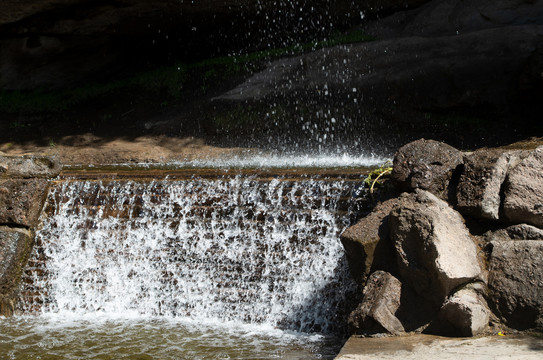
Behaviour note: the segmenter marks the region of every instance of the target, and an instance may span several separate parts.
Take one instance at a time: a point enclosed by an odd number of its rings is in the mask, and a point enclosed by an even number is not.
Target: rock
[[[533,226],[526,224],[516,224],[518,225],[513,225],[506,228],[488,232],[484,236],[485,242],[500,241],[523,240],[543,240],[543,230]]]
[[[375,271],[369,278],[363,292],[364,297],[362,303],[353,311],[349,317],[349,325],[351,332],[361,334],[391,333],[396,335],[405,331],[401,323],[395,315],[400,305],[402,283],[389,273],[382,271]]]
[[[519,152],[505,152],[495,149],[489,149],[483,148],[465,156],[464,161],[464,168],[461,175],[457,189],[457,204],[456,208],[463,214],[479,218],[493,220],[498,220],[501,201],[501,189],[509,167],[519,159]]]
[[[461,216],[446,203],[427,191],[417,189],[414,194],[403,194],[400,198],[400,204],[390,214],[389,219],[390,235],[396,250],[399,276],[403,283],[409,284],[419,296],[427,299],[433,303],[435,307],[440,307],[446,297],[450,295],[451,291],[461,285],[477,280],[481,280],[485,277],[477,255],[477,248],[463,222]]]
[[[35,155],[25,155],[21,156],[0,156],[0,168],[6,169],[2,173],[2,177],[19,178],[53,178],[59,175],[62,169],[62,167],[58,159],[54,157]]]
[[[33,235],[29,230],[17,229],[12,229],[5,227],[0,227],[0,315],[4,316],[8,316],[12,315],[15,307],[16,298],[16,294],[23,269],[28,259],[32,247]]]
[[[512,223],[527,223],[543,229],[543,145],[533,151],[516,166],[512,168],[507,177],[505,187],[504,212],[505,218]]]
[[[388,226],[388,216],[390,212],[398,203],[397,199],[391,199],[377,205],[370,214],[360,220],[354,225],[345,230],[341,236],[341,241],[345,249],[350,271],[356,282],[361,286],[365,284],[369,274],[377,270],[384,270],[389,272],[393,272],[393,266],[390,261],[394,254],[392,246],[390,242]]]
[[[438,335],[446,336],[465,337],[475,336],[481,334],[488,328],[490,316],[490,311],[486,301],[482,295],[471,286],[468,286],[452,294],[444,303],[437,315],[436,319],[431,323],[426,332]]]
[[[47,195],[48,183],[47,179],[9,179],[5,180],[0,180],[0,224],[22,227],[33,228],[37,222],[45,200]]]
[[[434,0],[416,9],[396,13],[379,21],[373,21],[364,26],[364,31],[380,39],[394,37],[457,35],[491,28],[532,24],[543,24],[543,1],[511,0],[498,0],[494,1],[482,0],[472,0],[468,2],[460,0]]]
[[[523,330],[537,327],[543,329],[543,240],[519,240],[515,241],[493,241],[489,267],[489,302],[494,312],[512,328]]]
[[[412,191],[416,189],[426,190],[443,199],[448,199],[451,185],[451,181],[458,172],[463,162],[462,153],[458,150],[446,144],[432,140],[420,139],[403,146],[395,153],[393,170],[391,175],[397,186],[406,191]]]

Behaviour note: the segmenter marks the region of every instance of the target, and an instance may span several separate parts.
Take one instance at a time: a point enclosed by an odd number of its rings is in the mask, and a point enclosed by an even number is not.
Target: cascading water
[[[91,317],[168,320],[206,324],[220,324],[221,330],[249,326],[252,337],[262,337],[262,328],[284,340],[284,334],[337,334],[345,324],[348,298],[355,287],[348,274],[339,235],[347,223],[351,193],[361,179],[340,179],[243,176],[239,175],[219,178],[168,179],[149,181],[119,180],[69,180],[56,182],[51,190],[32,258],[23,280],[21,311],[26,314],[36,313],[43,317],[59,316],[81,320]],[[277,339],[259,344],[250,357],[270,358],[259,353]],[[172,358],[208,358],[183,352]],[[307,337],[301,343],[310,342]]]

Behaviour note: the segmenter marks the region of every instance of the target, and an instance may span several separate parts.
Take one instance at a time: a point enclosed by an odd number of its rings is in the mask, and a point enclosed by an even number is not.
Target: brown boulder
[[[452,185],[451,181],[458,172],[463,162],[462,153],[458,150],[444,143],[432,140],[420,139],[403,146],[395,153],[392,177],[398,187],[406,191],[412,191],[416,189],[427,190],[440,198],[445,200],[449,199]]]
[[[477,248],[468,231],[459,213],[452,209],[447,203],[427,191],[417,190],[414,194],[405,194],[400,197],[400,204],[390,213],[389,222],[391,238],[396,250],[399,276],[403,283],[408,284],[416,293],[420,297],[427,299],[437,307],[441,306],[446,297],[456,288],[464,284],[485,278],[478,256]]]
[[[31,231],[20,229],[12,229],[5,227],[0,227],[0,315],[7,316],[12,315],[15,307],[16,298],[16,294],[23,269],[28,259],[32,247],[33,235]]]
[[[5,180],[0,180],[0,224],[21,227],[33,228],[36,224],[40,215],[47,193],[49,182],[45,179],[9,179]]]
[[[543,229],[543,146],[540,146],[523,159],[518,165],[511,169],[507,177],[505,187],[504,212],[505,218],[512,223],[527,223]]]
[[[58,159],[54,157],[35,155],[24,155],[22,156],[0,156],[0,173],[1,177],[20,178],[53,178],[59,175],[62,167]]]
[[[390,260],[394,255],[392,246],[389,239],[388,218],[389,213],[398,203],[398,199],[391,199],[379,204],[378,204],[370,214],[360,220],[354,225],[345,230],[341,236],[341,241],[345,249],[350,271],[356,282],[361,286],[365,284],[369,274],[377,270],[383,270],[391,272],[393,267]]]

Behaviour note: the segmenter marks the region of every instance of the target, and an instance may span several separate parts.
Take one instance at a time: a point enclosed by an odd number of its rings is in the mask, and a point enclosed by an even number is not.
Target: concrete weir
[[[348,225],[353,205],[352,193],[361,185],[363,178],[361,169],[242,170],[206,169],[131,169],[64,170],[52,183],[36,234],[35,247],[22,277],[19,313],[43,313],[65,311],[79,313],[132,311],[143,315],[184,317],[271,325],[279,328],[305,332],[335,333],[345,331],[348,303],[355,286],[348,272],[339,234]]]

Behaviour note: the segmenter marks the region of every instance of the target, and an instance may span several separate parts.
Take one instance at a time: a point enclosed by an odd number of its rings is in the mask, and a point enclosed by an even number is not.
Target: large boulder
[[[525,224],[516,224],[518,225],[513,225],[506,228],[490,231],[484,234],[483,239],[488,243],[495,241],[527,240],[543,240],[543,229],[538,228],[531,225]]]
[[[388,216],[391,210],[398,204],[398,200],[394,198],[386,201],[377,205],[370,214],[360,220],[354,225],[345,230],[341,236],[341,241],[345,249],[350,271],[356,282],[361,286],[365,284],[369,274],[377,270],[382,270],[393,272],[394,267],[390,260],[394,255],[393,249],[389,237]]]
[[[543,229],[543,145],[533,151],[516,166],[512,168],[506,179],[504,205],[503,204],[505,218],[512,223],[527,223]]]
[[[493,241],[489,269],[489,302],[495,313],[511,327],[522,330],[536,327],[543,328],[543,240],[518,240],[514,241]]]
[[[13,229],[5,227],[0,227],[0,315],[7,316],[12,315],[14,310],[17,297],[16,294],[23,269],[28,259],[32,247],[33,239],[33,234],[31,231],[22,229]]]
[[[488,149],[484,148],[476,151],[465,156],[464,163],[464,168],[461,175],[457,189],[457,209],[463,214],[479,218],[493,220],[498,220],[501,203],[501,193],[502,185],[505,180],[507,172],[510,166],[519,160],[519,152],[504,152],[498,149]]]
[[[368,279],[366,286],[363,291],[363,300],[355,310],[349,315],[349,326],[352,333],[365,334],[387,333],[396,334],[404,333],[404,328],[401,322],[394,314],[399,310],[402,293],[402,285],[400,281],[389,273],[382,271],[375,271]]]
[[[49,184],[47,179],[9,179],[5,180],[0,180],[0,223],[6,225],[21,227],[31,228],[36,225],[46,197]]]
[[[415,193],[405,194],[400,197],[400,205],[391,212],[389,218],[390,235],[396,250],[399,276],[403,283],[407,283],[419,296],[432,302],[436,307],[440,307],[444,300],[456,288],[464,284],[478,280],[484,280],[485,276],[478,257],[478,250],[467,229],[459,213],[454,210],[445,202],[427,191],[417,189]]]
[[[392,178],[399,187],[407,191],[412,191],[416,189],[426,190],[443,199],[447,200],[450,196],[452,186],[451,181],[455,175],[459,173],[460,168],[463,163],[462,153],[458,150],[447,144],[433,140],[420,139],[403,146],[395,154]]]
[[[484,288],[484,284],[477,284],[468,286],[457,291],[446,300],[437,315],[428,328],[426,332],[447,336],[466,337],[475,336],[483,333],[488,328],[490,316],[490,312],[486,300],[477,287]]]

